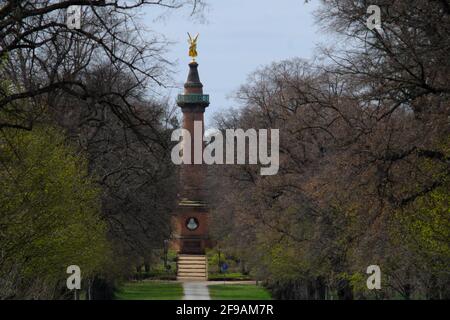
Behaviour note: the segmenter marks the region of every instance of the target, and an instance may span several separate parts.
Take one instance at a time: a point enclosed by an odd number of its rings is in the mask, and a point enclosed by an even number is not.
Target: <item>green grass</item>
[[[126,283],[117,291],[115,295],[117,300],[178,300],[182,299],[183,295],[183,289],[181,284],[176,282],[154,281],[140,281],[138,282],[130,282]]]
[[[208,280],[221,280],[225,281],[242,280],[251,280],[251,277],[247,275],[243,275],[242,273],[238,272],[233,272],[231,273],[209,273],[208,278]]]
[[[210,295],[213,300],[270,300],[271,298],[270,293],[263,287],[251,284],[235,284],[223,285],[208,285]]]

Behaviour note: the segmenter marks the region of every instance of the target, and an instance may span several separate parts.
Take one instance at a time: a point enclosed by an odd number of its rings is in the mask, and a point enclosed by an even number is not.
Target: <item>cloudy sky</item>
[[[318,0],[305,4],[303,0],[285,0],[281,1],[265,0],[209,0],[203,19],[192,18],[188,9],[174,11],[164,18],[158,18],[161,12],[149,7],[143,15],[143,20],[149,29],[157,30],[173,43],[169,48],[168,56],[175,64],[174,70],[175,88],[166,90],[167,94],[175,99],[176,94],[180,93],[187,74],[189,59],[188,53],[187,32],[194,34],[199,33],[197,62],[199,63],[199,70],[205,93],[209,94],[211,103],[206,112],[206,126],[211,126],[214,113],[235,106],[236,102],[232,98],[233,93],[240,85],[245,83],[247,76],[258,68],[280,60],[296,57],[309,58],[313,55],[316,45],[324,41],[324,37],[314,22],[313,12],[317,7]]]

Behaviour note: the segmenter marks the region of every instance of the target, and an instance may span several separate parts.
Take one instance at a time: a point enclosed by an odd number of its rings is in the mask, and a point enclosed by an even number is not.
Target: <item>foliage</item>
[[[88,174],[86,161],[66,143],[63,133],[58,129],[41,127],[29,132],[12,129],[2,129],[0,139],[0,245],[2,254],[0,260],[0,297],[5,298],[57,298],[61,293],[58,285],[67,277],[66,268],[74,264],[80,266],[83,278],[88,278],[100,270],[109,258],[109,246],[106,240],[106,225],[100,218],[99,190],[94,184]]]
[[[445,2],[407,1],[373,1],[382,9],[382,30],[369,30],[366,25],[366,7],[363,1],[337,0],[323,2],[316,15],[320,24],[337,35],[340,40],[333,48],[323,48],[315,60],[307,61],[298,58],[277,62],[255,71],[236,93],[239,109],[216,117],[219,130],[231,128],[280,128],[280,170],[276,176],[259,176],[258,165],[217,166],[209,182],[214,205],[212,228],[225,250],[236,252],[248,263],[251,271],[258,279],[265,279],[275,298],[290,299],[419,298],[448,299],[450,226],[448,216],[449,164],[450,66],[449,62],[450,12]],[[366,288],[366,268],[371,265],[379,265],[382,273],[382,289],[371,291]]]

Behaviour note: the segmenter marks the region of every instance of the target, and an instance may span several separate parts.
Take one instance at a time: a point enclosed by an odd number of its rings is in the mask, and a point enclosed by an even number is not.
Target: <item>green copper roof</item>
[[[179,94],[177,98],[177,103],[209,103],[209,95],[201,94]]]

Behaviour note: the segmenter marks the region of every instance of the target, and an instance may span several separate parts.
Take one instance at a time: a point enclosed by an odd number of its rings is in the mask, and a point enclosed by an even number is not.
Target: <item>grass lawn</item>
[[[176,282],[156,281],[141,281],[137,282],[127,282],[117,291],[115,295],[117,300],[178,300],[182,299],[183,295],[183,289],[181,284]]]
[[[237,272],[233,272],[235,273],[209,273],[208,278],[208,280],[224,280],[222,281],[231,280],[251,280],[251,277],[247,275],[242,275],[244,274]]]
[[[208,286],[211,299],[216,300],[270,300],[271,298],[270,294],[264,287],[251,284],[234,284],[224,285],[221,284],[217,285],[210,285]]]

